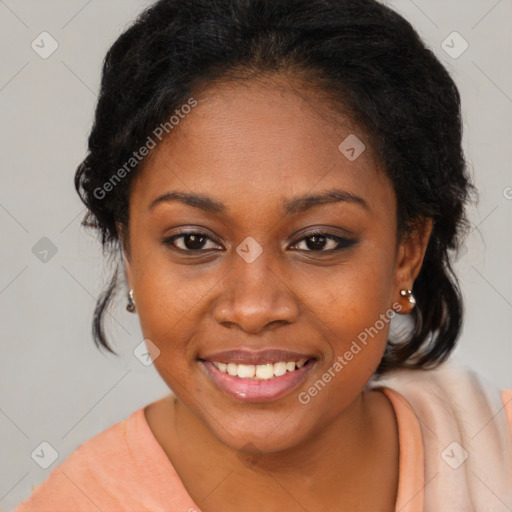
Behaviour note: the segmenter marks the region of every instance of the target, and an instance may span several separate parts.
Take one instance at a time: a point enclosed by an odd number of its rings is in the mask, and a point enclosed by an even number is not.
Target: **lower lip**
[[[275,400],[281,397],[297,387],[303,382],[308,374],[315,365],[316,361],[311,359],[302,367],[291,372],[287,372],[281,376],[266,380],[261,380],[246,378],[243,379],[236,376],[232,376],[219,370],[209,361],[201,361],[209,376],[217,386],[231,396],[239,400],[250,402],[262,402]]]

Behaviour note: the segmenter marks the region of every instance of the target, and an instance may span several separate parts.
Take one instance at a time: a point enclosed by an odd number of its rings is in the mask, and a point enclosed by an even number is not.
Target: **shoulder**
[[[512,399],[512,389],[500,389],[482,375],[469,367],[449,361],[429,370],[401,369],[392,371],[379,378],[371,379],[370,386],[381,386],[390,388],[400,393],[408,396],[415,401],[419,401],[423,398],[437,398],[440,402],[453,401],[461,402],[466,397],[474,404],[476,396],[493,405],[499,405],[503,409]]]
[[[433,369],[427,370],[401,369],[390,372],[379,378],[372,379],[369,387],[384,387],[398,393],[421,421],[423,427],[434,424],[438,427],[442,425],[471,433],[479,432],[484,424],[486,432],[493,432],[503,438],[512,438],[512,390],[499,388],[482,375],[468,367],[446,362]]]
[[[128,474],[127,469],[133,467],[133,456],[127,438],[127,430],[135,427],[143,414],[143,408],[131,413],[127,418],[112,425],[106,429],[83,443],[60,464],[53,469],[46,480],[33,488],[32,493],[28,499],[19,505],[14,512],[37,512],[50,511],[55,512],[67,510],[82,511],[97,511],[100,504],[106,502],[115,508],[116,495],[115,482],[121,472]]]
[[[373,379],[370,385],[390,389],[395,393],[403,411],[411,413],[418,419],[424,449],[425,481],[430,482],[425,488],[426,499],[430,502],[432,510],[488,510],[493,506],[500,507],[499,501],[512,505],[512,390],[502,390],[484,377],[469,368],[445,362],[436,368],[429,370],[397,370],[378,378]],[[485,475],[486,481],[492,483],[492,496],[482,485],[481,475]]]
[[[510,425],[511,433],[512,435],[512,389],[503,389],[505,390],[501,390],[501,395],[505,410],[507,415],[508,421]]]

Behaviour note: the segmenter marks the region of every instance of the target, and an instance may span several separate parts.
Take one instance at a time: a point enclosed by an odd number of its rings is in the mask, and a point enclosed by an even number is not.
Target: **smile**
[[[318,361],[316,356],[279,350],[264,350],[257,352],[253,352],[245,350],[235,350],[206,355],[198,359],[203,370],[215,388],[235,399],[248,402],[266,402],[275,400],[289,393],[301,385]]]
[[[307,360],[302,358],[300,361],[282,361],[274,363],[275,364],[269,363],[254,365],[240,364],[233,363],[213,362],[212,363],[218,370],[231,376],[236,376],[242,379],[267,380],[283,376],[288,372],[292,372],[304,366]]]

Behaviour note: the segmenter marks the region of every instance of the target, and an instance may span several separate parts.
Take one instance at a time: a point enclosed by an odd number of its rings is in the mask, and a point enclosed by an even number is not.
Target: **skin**
[[[215,84],[197,96],[198,104],[149,155],[131,187],[129,234],[123,232],[127,280],[133,292],[143,334],[161,351],[153,364],[174,395],[145,407],[147,421],[192,498],[203,512],[260,511],[394,510],[397,489],[399,447],[396,419],[391,404],[381,391],[364,389],[382,358],[388,334],[389,323],[306,405],[296,397],[324,375],[360,334],[393,307],[407,314],[413,307],[400,294],[400,288],[411,288],[419,273],[432,227],[431,221],[425,218],[409,236],[396,243],[396,199],[391,182],[380,169],[368,141],[364,153],[350,162],[337,147],[352,132],[365,142],[365,134],[346,117],[329,115],[319,91],[302,91],[293,78],[279,75],[256,81]],[[301,386],[275,401],[249,404],[226,395],[211,382],[197,358],[206,353],[242,347],[274,347],[314,354],[318,361]],[[369,209],[352,202],[321,203],[299,214],[284,215],[281,202],[292,198],[335,188],[345,190],[364,199]],[[149,210],[152,200],[168,191],[203,193],[226,205],[226,213],[209,213],[177,201],[162,203]],[[210,237],[200,251],[184,253],[163,244],[161,240],[179,232],[180,227]],[[328,234],[358,240],[356,245],[327,253],[337,242],[328,240],[317,250],[309,248],[304,237],[319,228]],[[250,235],[264,250],[254,262],[248,264],[235,250]],[[186,238],[174,242],[185,251]]]

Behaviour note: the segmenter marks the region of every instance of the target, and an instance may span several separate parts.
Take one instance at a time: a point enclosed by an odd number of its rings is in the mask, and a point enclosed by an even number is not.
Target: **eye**
[[[331,252],[351,247],[357,244],[358,240],[349,239],[331,234],[322,232],[317,232],[307,235],[291,246],[296,247],[300,250],[308,252]],[[220,245],[206,234],[202,232],[183,232],[166,238],[161,242],[165,245],[177,250],[185,252],[200,252],[210,250],[219,250]],[[301,249],[300,244],[304,244]]]
[[[196,252],[204,250],[204,251],[213,249],[218,251],[218,244],[206,234],[201,232],[183,232],[181,233],[167,238],[162,241],[165,246],[170,246],[179,250],[187,252]],[[210,241],[210,246],[207,245]]]
[[[306,248],[299,248],[299,250],[303,250],[309,252],[328,252],[340,250],[351,247],[357,244],[357,240],[349,239],[322,232],[314,232],[303,238],[294,244],[294,247],[304,243]]]

